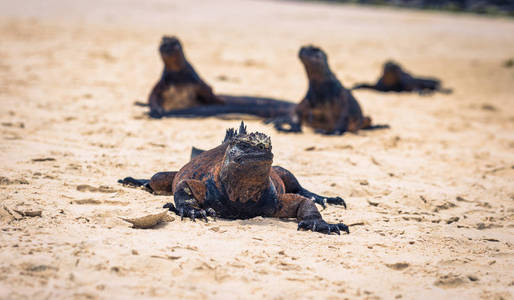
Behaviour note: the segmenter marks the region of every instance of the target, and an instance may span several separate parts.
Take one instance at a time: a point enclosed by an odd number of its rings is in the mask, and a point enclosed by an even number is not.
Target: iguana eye
[[[262,144],[259,144],[258,147],[260,150],[264,150],[265,148],[266,147]]]

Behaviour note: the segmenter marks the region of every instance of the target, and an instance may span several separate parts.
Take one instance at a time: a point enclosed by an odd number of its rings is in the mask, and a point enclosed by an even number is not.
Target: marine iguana
[[[404,71],[400,65],[392,61],[388,61],[384,64],[382,76],[378,80],[376,84],[363,83],[355,85],[352,89],[372,89],[383,92],[388,92],[392,91],[397,92],[417,92],[421,94],[428,94],[437,91],[444,93],[452,93],[451,89],[442,89],[440,80],[433,78],[417,78]]]
[[[341,134],[347,131],[351,132],[355,132],[360,129],[368,129],[389,128],[385,125],[371,126],[371,118],[363,115],[360,105],[350,91],[344,87],[331,70],[328,64],[327,56],[323,50],[314,46],[303,46],[299,52],[299,57],[305,68],[309,83],[308,90],[305,97],[294,109],[288,116],[279,118],[273,120],[276,129],[280,131],[291,132],[301,132],[302,124],[312,128],[317,132],[325,134]]]
[[[238,130],[228,129],[221,145],[197,155],[177,172],[161,172],[156,174],[149,180],[139,180],[129,177],[119,181],[120,183],[134,186],[144,186],[154,192],[173,193],[175,205],[168,203],[163,206],[183,217],[188,217],[194,221],[197,218],[203,218],[207,223],[207,216],[235,219],[245,219],[258,216],[282,218],[296,218],[298,222],[298,230],[303,229],[329,234],[333,232],[339,234],[341,230],[349,233],[348,226],[342,223],[332,224],[325,222],[314,203],[328,203],[346,205],[341,197],[324,197],[311,192],[303,188],[292,173],[280,166],[272,166],[273,158],[271,140],[267,135],[258,132],[248,133],[243,121]]]
[[[215,95],[212,88],[200,77],[186,58],[180,41],[175,37],[164,36],[160,42],[159,51],[164,64],[164,69],[160,78],[153,88],[149,97],[150,116],[156,118],[179,115],[187,116],[190,108],[195,108],[195,115],[207,116],[231,113],[241,113],[254,115],[266,118],[276,117],[286,114],[294,104],[289,102],[260,97],[241,96]]]

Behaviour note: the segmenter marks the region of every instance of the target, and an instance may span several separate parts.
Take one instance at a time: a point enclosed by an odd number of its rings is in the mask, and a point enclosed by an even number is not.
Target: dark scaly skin
[[[185,57],[181,43],[177,38],[164,36],[159,47],[159,51],[164,64],[164,69],[160,79],[153,88],[149,97],[150,116],[155,118],[166,117],[186,117],[211,116],[230,113],[250,114],[266,118],[278,117],[288,113],[294,105],[293,103],[268,98],[241,96],[215,95],[211,87],[203,81]]]
[[[348,227],[344,224],[330,224],[324,221],[315,204],[325,202],[345,205],[344,200],[338,197],[330,198],[317,195],[302,188],[294,176],[284,168],[272,166],[273,157],[270,138],[262,133],[247,133],[245,126],[242,122],[239,131],[230,129],[221,145],[213,149],[200,153],[177,172],[164,172],[155,174],[150,181],[136,180],[130,177],[120,180],[121,183],[133,185],[145,185],[154,192],[173,192],[175,205],[168,203],[164,206],[182,217],[188,217],[194,220],[198,217],[207,221],[207,216],[220,217],[230,219],[246,219],[258,216],[282,218],[296,218],[298,222],[298,229],[310,230],[327,234],[334,233],[339,234],[341,230],[349,233]]]
[[[373,84],[363,83],[355,85],[352,89],[372,89],[383,92],[417,92],[421,94],[428,94],[437,91],[445,93],[451,93],[451,89],[442,89],[440,80],[433,78],[423,78],[415,77],[404,71],[400,65],[391,61],[384,63],[382,76],[378,79],[377,83]]]
[[[329,67],[326,54],[319,48],[312,46],[305,46],[300,49],[299,57],[305,68],[309,82],[308,90],[306,95],[302,101],[297,105],[291,114],[285,117],[275,119],[273,122],[277,130],[287,132],[301,132],[301,126],[307,126],[313,128],[315,131],[324,134],[341,134],[347,131],[351,132],[355,132],[361,129],[369,129],[382,128],[387,126],[371,126],[371,118],[364,116],[359,104],[350,91],[343,86]]]

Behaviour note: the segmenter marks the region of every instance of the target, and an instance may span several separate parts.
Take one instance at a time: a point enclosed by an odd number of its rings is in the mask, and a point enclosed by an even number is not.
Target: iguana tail
[[[219,105],[207,105],[169,111],[163,113],[162,116],[165,117],[191,118],[198,117],[207,117],[228,114],[245,114],[252,115],[264,118],[273,118],[285,115],[291,112],[295,104],[290,102],[267,98],[240,96],[228,96],[223,95],[218,96],[225,101],[225,104]]]
[[[351,90],[362,89],[377,89],[376,86],[377,85],[373,85],[366,83],[360,83],[362,84],[357,84],[352,87]]]

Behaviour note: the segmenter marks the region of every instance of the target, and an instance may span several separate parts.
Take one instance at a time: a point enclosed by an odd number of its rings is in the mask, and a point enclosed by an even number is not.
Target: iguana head
[[[382,77],[383,77],[384,84],[389,85],[393,85],[397,83],[400,79],[402,71],[401,67],[396,63],[392,61],[388,61],[384,64],[383,69],[383,73]]]
[[[159,48],[160,53],[164,63],[167,70],[173,71],[177,71],[182,69],[186,64],[186,60],[182,48],[180,41],[175,37],[164,36],[161,41]]]
[[[271,166],[273,159],[271,141],[269,137],[265,134],[257,132],[247,134],[246,127],[242,121],[239,130],[229,129],[227,132],[224,142],[229,143],[225,155],[225,165],[229,167],[232,166],[239,168],[246,165],[256,165]]]
[[[330,76],[331,72],[328,64],[327,57],[323,50],[315,46],[309,45],[301,48],[299,52],[299,57],[305,68],[308,76],[309,80],[321,80],[328,76]]]
[[[231,201],[245,203],[249,201],[257,202],[261,197],[264,190],[269,189],[271,168],[273,160],[271,141],[269,137],[262,133],[247,133],[244,123],[242,122],[238,131],[233,129],[228,129],[224,142],[227,146],[219,175],[222,183]]]

